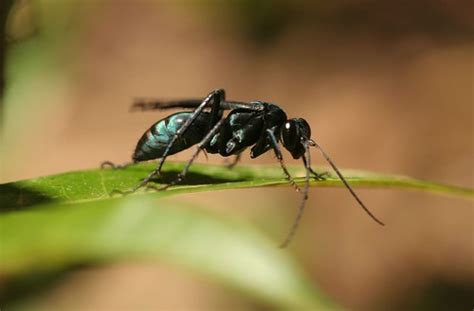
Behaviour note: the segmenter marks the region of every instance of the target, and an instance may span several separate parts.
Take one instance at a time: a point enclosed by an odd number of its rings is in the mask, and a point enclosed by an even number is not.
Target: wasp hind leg
[[[181,182],[185,177],[188,172],[190,167],[199,154],[200,152],[205,150],[206,146],[212,138],[219,130],[223,123],[224,123],[225,119],[220,119],[206,135],[198,145],[195,152],[193,154],[191,158],[189,159],[181,173],[178,174],[175,180],[168,184],[158,189],[161,190],[165,190],[169,188],[169,187],[177,184]]]
[[[219,121],[220,116],[221,112],[220,105],[225,99],[225,90],[219,89],[210,93],[202,102],[193,112],[190,118],[180,127],[167,146],[155,170],[154,170],[138,185],[131,191],[134,192],[140,188],[148,184],[153,177],[159,176],[163,165],[171,149],[174,144],[193,123],[195,120],[202,112],[207,106],[211,106],[211,111],[210,130],[213,126],[213,122]]]
[[[116,164],[110,161],[103,161],[100,166],[101,169],[105,169],[110,167],[112,169],[123,169],[129,166],[136,164],[138,162],[131,161],[133,162],[126,162],[122,164]]]

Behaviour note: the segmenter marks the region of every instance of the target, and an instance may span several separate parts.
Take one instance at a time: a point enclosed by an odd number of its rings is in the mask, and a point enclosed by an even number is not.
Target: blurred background
[[[229,100],[263,100],[279,104],[290,117],[303,117],[311,124],[313,137],[324,146],[341,168],[354,168],[411,176],[473,188],[473,3],[469,1],[425,0],[395,2],[367,0],[331,1],[231,1],[19,0],[2,2],[2,14],[5,37],[1,48],[4,85],[1,112],[1,162],[0,183],[62,172],[97,167],[104,160],[127,162],[139,137],[153,123],[169,112],[129,113],[129,107],[135,97],[179,98],[202,97],[215,88],[225,88]],[[316,285],[341,305],[352,310],[468,310],[474,306],[474,211],[471,201],[399,190],[358,190],[365,202],[388,225],[382,229],[360,210],[345,189],[312,189],[303,222],[290,250]],[[207,280],[164,265],[124,263],[75,271],[40,295],[36,305],[49,310],[73,305],[79,310],[132,309],[266,309]],[[299,196],[290,187],[240,190],[182,195],[179,200],[197,202],[206,207],[247,220],[279,241],[283,237],[294,216]],[[271,153],[252,161],[244,153],[243,164],[276,163]],[[201,156],[200,162],[224,163],[220,156],[210,155],[208,160]],[[171,158],[180,161],[187,160],[191,152],[183,152]],[[287,164],[299,164],[285,152]],[[324,164],[314,153],[313,162]]]

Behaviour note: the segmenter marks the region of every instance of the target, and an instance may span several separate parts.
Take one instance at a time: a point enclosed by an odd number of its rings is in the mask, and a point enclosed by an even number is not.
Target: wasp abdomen
[[[162,157],[168,145],[177,132],[192,115],[192,112],[180,112],[169,116],[153,124],[142,136],[138,142],[132,157],[133,161],[137,162],[155,159]],[[174,154],[186,149],[199,142],[204,138],[206,131],[208,117],[206,112],[201,113],[193,123],[193,127],[189,128],[182,136],[177,139],[171,148],[168,155]]]

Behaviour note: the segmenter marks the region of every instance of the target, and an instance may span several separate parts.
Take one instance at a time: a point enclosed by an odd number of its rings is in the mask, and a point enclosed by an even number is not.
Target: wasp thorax
[[[309,124],[305,120],[301,118],[294,118],[286,121],[281,129],[281,136],[282,142],[285,148],[292,154],[293,158],[297,159],[304,155],[306,149],[303,143],[304,142],[310,139],[311,132]]]

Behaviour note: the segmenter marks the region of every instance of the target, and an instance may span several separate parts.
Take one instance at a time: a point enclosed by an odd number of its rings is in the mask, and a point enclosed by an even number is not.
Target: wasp
[[[101,163],[103,167],[108,165],[117,168],[144,161],[159,159],[157,167],[132,190],[133,192],[147,185],[154,177],[159,176],[167,157],[196,145],[195,151],[175,180],[159,189],[164,190],[171,186],[183,181],[190,167],[200,153],[204,151],[213,154],[219,154],[224,157],[235,155],[235,159],[231,166],[236,164],[244,150],[250,147],[250,158],[256,158],[269,150],[273,151],[287,180],[302,196],[296,217],[285,239],[279,247],[286,247],[294,237],[302,217],[308,196],[310,179],[323,180],[326,174],[319,174],[312,169],[310,148],[314,147],[318,149],[354,198],[370,217],[380,225],[385,225],[372,214],[348,183],[333,161],[320,145],[311,138],[311,129],[309,123],[302,118],[288,118],[284,110],[275,104],[262,101],[243,102],[226,100],[225,91],[221,89],[216,89],[203,99],[189,99],[173,101],[139,100],[133,104],[132,109],[140,111],[174,109],[193,109],[189,111],[180,111],[160,120],[151,126],[142,136],[139,140],[132,156],[132,161],[123,165],[116,165],[108,161]],[[280,142],[294,159],[302,159],[306,174],[303,189],[296,183],[284,163]],[[224,116],[225,110],[229,112]]]

